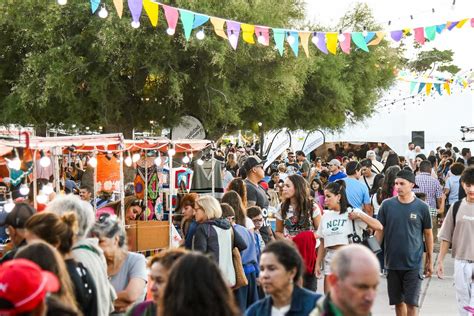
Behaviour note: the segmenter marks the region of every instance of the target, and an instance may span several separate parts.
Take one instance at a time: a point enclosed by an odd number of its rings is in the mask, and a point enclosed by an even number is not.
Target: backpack
[[[462,200],[460,200],[456,201],[453,205],[453,210],[452,214],[453,218],[453,228],[455,227],[456,223],[456,218],[459,208],[461,204]]]

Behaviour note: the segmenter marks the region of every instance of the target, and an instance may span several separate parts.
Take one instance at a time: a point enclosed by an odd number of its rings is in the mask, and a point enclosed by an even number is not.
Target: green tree
[[[427,72],[431,73],[435,70],[441,72],[447,72],[454,76],[457,73],[461,70],[457,65],[453,64],[453,56],[454,54],[452,50],[438,50],[434,47],[432,50],[426,51],[421,51],[417,54],[417,58],[415,60],[408,62],[408,68],[414,71],[421,72]]]
[[[23,0],[19,1],[2,1],[0,7],[0,123],[33,124],[37,126],[55,126],[104,127],[104,131],[120,131],[129,136],[132,128],[147,129],[151,120],[161,127],[173,127],[182,115],[194,115],[203,122],[210,138],[218,137],[224,132],[255,127],[257,121],[263,122],[266,129],[283,127],[312,129],[320,127],[336,128],[343,125],[347,117],[358,120],[370,114],[380,91],[387,88],[394,78],[393,69],[400,61],[400,52],[383,44],[372,46],[370,54],[353,49],[351,54],[324,55],[312,47],[310,57],[294,57],[288,46],[282,58],[272,46],[248,45],[241,40],[235,52],[224,39],[214,35],[211,27],[205,29],[207,36],[202,42],[193,37],[187,43],[180,28],[175,36],[167,36],[165,18],[161,10],[157,29],[152,28],[144,12],[141,18],[142,28],[131,29],[128,9],[121,20],[113,12],[104,20],[90,14],[89,1],[72,1],[64,8],[51,1]],[[297,0],[233,0],[225,3],[215,0],[190,1],[176,0],[171,5],[195,11],[254,24],[286,28],[295,27],[303,18],[303,4]],[[362,28],[364,19],[370,18],[371,14],[367,7],[359,6],[341,21],[355,30]],[[111,1],[107,1],[109,11],[113,11]]]

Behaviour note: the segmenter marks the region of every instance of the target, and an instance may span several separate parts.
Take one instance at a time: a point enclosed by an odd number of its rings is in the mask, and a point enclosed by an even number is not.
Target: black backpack
[[[452,214],[453,218],[453,228],[455,227],[456,223],[456,218],[459,208],[461,204],[462,200],[459,200],[455,202],[453,206],[453,210]]]

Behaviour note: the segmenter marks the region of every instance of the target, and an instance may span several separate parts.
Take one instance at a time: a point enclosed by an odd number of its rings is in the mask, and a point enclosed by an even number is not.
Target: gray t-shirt
[[[379,209],[378,218],[384,228],[384,240],[385,268],[393,270],[413,270],[421,268],[422,264],[422,257],[424,249],[424,243],[423,236],[424,230],[432,228],[431,218],[428,205],[416,197],[411,203],[404,204],[399,201],[398,197],[394,197],[384,201]]]
[[[110,282],[114,288],[117,293],[123,291],[127,286],[129,282],[132,278],[138,278],[147,281],[146,261],[145,257],[141,254],[132,252],[128,252],[127,258],[126,259],[118,273],[114,275],[110,278]],[[145,299],[146,291],[146,287],[144,287],[143,295],[136,302],[141,302]]]
[[[447,213],[440,231],[438,235],[440,239],[452,243],[452,257],[461,260],[474,260],[474,244],[472,241],[472,236],[474,236],[474,203],[469,202],[465,199],[463,199],[456,215],[456,225],[454,225],[453,212],[453,204],[450,208]]]
[[[257,206],[258,206],[263,209],[268,209],[269,201],[268,197],[266,194],[265,190],[258,185],[256,185],[251,182],[247,179],[246,178],[245,182],[247,190],[247,201],[255,201]]]

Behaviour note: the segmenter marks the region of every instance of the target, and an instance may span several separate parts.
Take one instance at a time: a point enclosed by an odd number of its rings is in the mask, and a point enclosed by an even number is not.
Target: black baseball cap
[[[261,165],[263,166],[265,160],[260,159],[259,157],[254,155],[255,156],[249,156],[246,160],[243,166],[247,172],[251,170],[254,167]]]
[[[418,188],[418,187],[415,180],[415,176],[413,172],[409,170],[402,170],[397,173],[396,178],[399,178],[404,179],[414,184],[415,185],[414,188]]]
[[[7,216],[4,222],[0,225],[5,226],[12,226],[12,227],[21,229],[25,227],[25,223],[26,223],[28,219],[36,213],[35,209],[29,205],[25,203],[17,203],[12,210]]]

